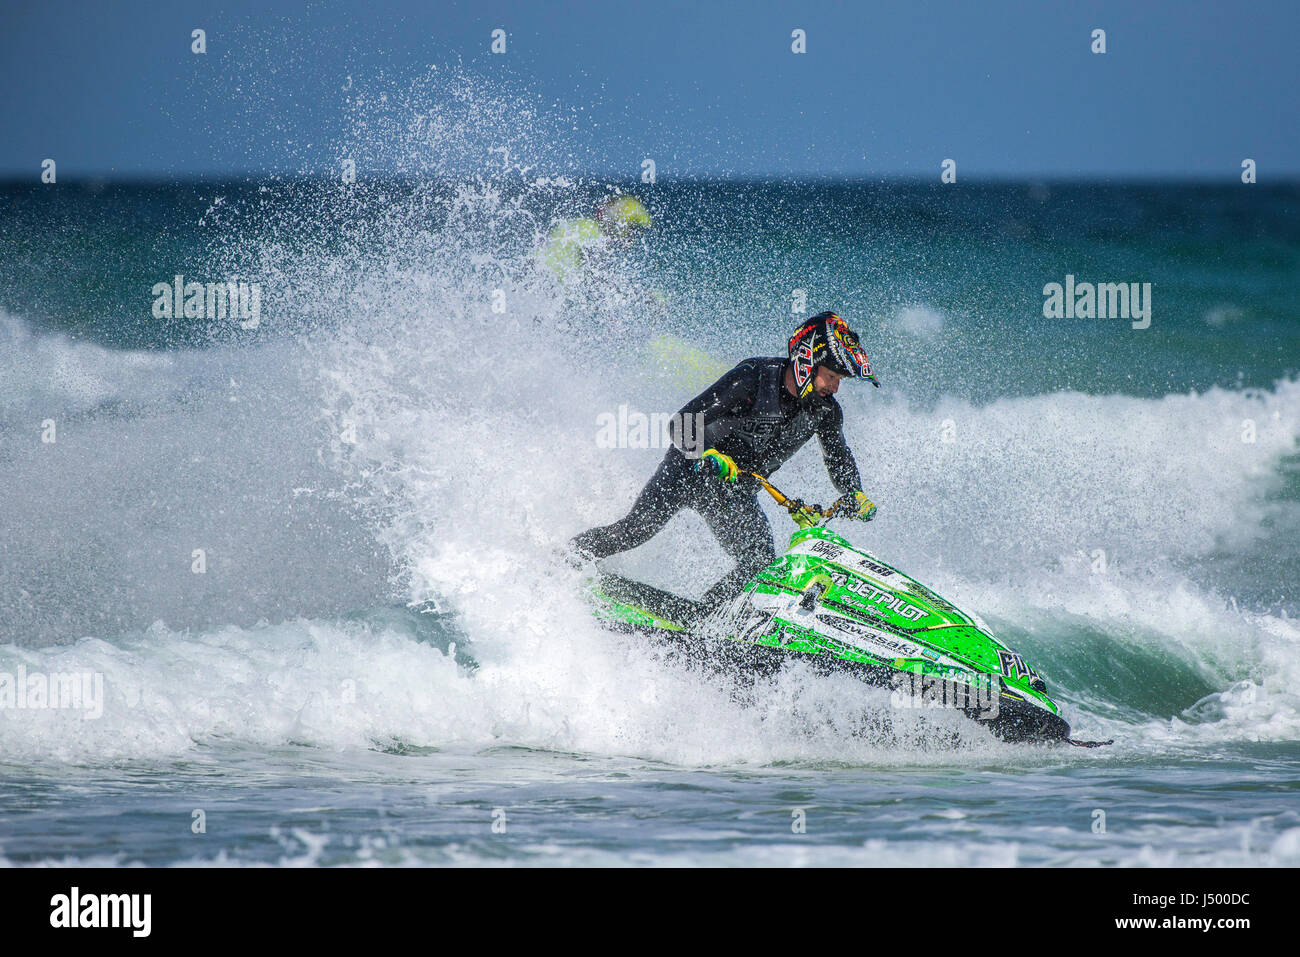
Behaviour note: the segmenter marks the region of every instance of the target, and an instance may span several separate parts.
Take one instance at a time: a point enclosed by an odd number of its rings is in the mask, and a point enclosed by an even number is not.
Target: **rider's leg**
[[[691,473],[691,463],[677,451],[671,449],[640,493],[627,516],[612,524],[591,529],[573,538],[569,544],[570,550],[588,558],[600,559],[639,546],[655,535],[677,511],[689,504],[691,488],[701,478]]]
[[[700,604],[710,609],[738,595],[756,574],[775,560],[776,554],[770,525],[755,495],[732,489],[719,489],[712,497],[711,507],[700,510],[712,532],[736,563],[733,570],[713,585],[701,600]]]

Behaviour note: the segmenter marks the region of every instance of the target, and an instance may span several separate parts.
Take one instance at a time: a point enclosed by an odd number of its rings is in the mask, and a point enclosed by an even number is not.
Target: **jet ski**
[[[759,573],[734,600],[711,610],[691,600],[618,575],[603,573],[592,578],[590,596],[596,618],[609,628],[652,634],[673,651],[725,671],[769,676],[792,662],[802,662],[818,674],[849,674],[870,685],[891,688],[890,704],[902,708],[954,708],[981,724],[1000,739],[1012,742],[1063,742],[1088,748],[1111,743],[1075,741],[1041,675],[1018,653],[995,638],[979,616],[970,615],[892,565],[831,531],[825,524],[847,513],[848,497],[825,509],[788,498],[757,473],[751,473],[800,526],[792,535],[785,553]]]

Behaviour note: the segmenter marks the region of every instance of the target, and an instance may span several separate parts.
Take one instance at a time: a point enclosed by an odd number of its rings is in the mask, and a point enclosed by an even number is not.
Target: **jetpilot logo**
[[[58,894],[51,898],[50,926],[54,928],[131,928],[134,937],[149,937],[151,930],[151,894],[82,894],[77,886],[73,886],[69,894]]]
[[[596,416],[597,434],[597,447],[602,449],[621,448],[643,449],[652,448],[669,448],[675,444],[688,458],[697,459],[704,453],[704,414],[660,413],[647,414],[629,410],[628,405],[619,405],[617,413],[605,412]]]
[[[858,596],[868,603],[873,603],[894,612],[903,618],[912,621],[916,621],[924,617],[925,613],[923,609],[905,602],[901,597],[875,587],[861,580],[849,579],[844,584],[844,589]]]
[[[938,675],[908,673],[895,675],[890,699],[893,707],[901,709],[951,709],[977,713],[978,720],[995,719],[999,713],[999,685],[994,677],[976,674],[960,680],[946,678]]]

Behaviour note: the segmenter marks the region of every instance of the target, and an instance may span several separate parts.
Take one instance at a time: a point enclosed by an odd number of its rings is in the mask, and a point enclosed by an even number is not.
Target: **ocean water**
[[[458,88],[460,108],[514,121],[512,169],[457,125],[416,121],[448,100],[437,80],[356,127],[391,172],[346,185],[293,177],[238,182],[5,184],[0,196],[0,674],[100,676],[95,708],[0,707],[0,861],[12,864],[489,864],[1300,865],[1300,186],[1284,185],[710,181],[620,183],[568,174],[532,116],[492,91]],[[576,532],[623,515],[663,451],[599,446],[597,415],[619,409],[672,413],[707,382],[649,345],[671,335],[720,363],[781,352],[795,317],[832,307],[859,330],[883,388],[841,388],[848,437],[880,516],[840,531],[982,617],[1044,675],[1078,737],[1115,739],[1107,749],[1007,745],[948,713],[902,715],[888,738],[850,734],[850,715],[889,709],[887,693],[789,670],[739,701],[726,686],[658,659],[642,640],[597,629],[556,547]],[[540,270],[530,251],[558,217],[579,215],[620,187],[646,200],[656,226],[564,288]],[[687,514],[613,568],[698,596],[727,566],[700,519]],[[205,283],[241,278],[261,286],[259,322],[154,317],[154,287],[179,275]],[[1121,318],[1043,318],[1044,285],[1075,281],[1152,283],[1150,327]],[[791,495],[834,497],[814,446],[775,476]],[[789,522],[768,506],[779,540]]]

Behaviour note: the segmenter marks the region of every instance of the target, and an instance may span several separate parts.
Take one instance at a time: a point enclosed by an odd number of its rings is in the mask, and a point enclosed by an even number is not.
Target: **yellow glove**
[[[875,515],[877,508],[862,491],[854,491],[849,495],[850,500],[845,509],[853,518],[863,521],[870,521]]]
[[[696,470],[714,471],[717,476],[723,480],[732,483],[736,482],[740,471],[732,458],[714,449],[708,449],[702,455],[696,466]]]

